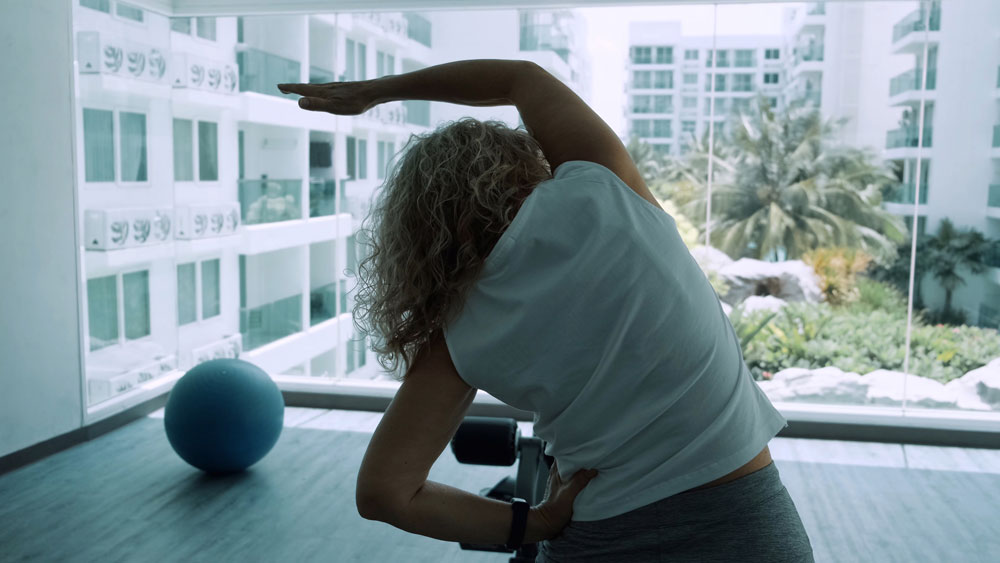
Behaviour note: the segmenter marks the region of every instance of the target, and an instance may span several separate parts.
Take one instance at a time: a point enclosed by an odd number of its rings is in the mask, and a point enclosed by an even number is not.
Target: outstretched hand
[[[571,521],[575,499],[585,486],[598,474],[597,470],[578,470],[569,481],[563,481],[558,472],[555,460],[550,469],[549,477],[544,498],[535,509],[546,531],[547,540],[558,535]]]
[[[283,93],[291,93],[303,96],[298,102],[301,108],[312,111],[320,111],[338,115],[358,115],[377,105],[372,89],[369,81],[355,81],[353,82],[336,82],[324,84],[277,84],[278,89]]]

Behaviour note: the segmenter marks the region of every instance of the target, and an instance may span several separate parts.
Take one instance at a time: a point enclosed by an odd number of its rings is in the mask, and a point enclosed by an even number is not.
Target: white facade
[[[628,72],[628,81],[625,86],[626,96],[627,137],[637,136],[663,154],[680,154],[692,135],[700,138],[706,131],[711,120],[720,125],[725,124],[734,108],[745,107],[760,95],[776,106],[780,104],[783,84],[783,38],[779,36],[720,36],[716,38],[700,36],[684,36],[679,22],[631,22],[629,28],[629,57],[625,62]],[[710,64],[713,45],[719,57],[714,66]],[[709,92],[709,83],[714,77],[716,88]]]

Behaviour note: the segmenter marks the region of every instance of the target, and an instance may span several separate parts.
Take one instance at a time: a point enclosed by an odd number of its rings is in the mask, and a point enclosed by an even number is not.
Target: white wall
[[[78,428],[82,423],[80,332],[74,174],[72,54],[70,26],[72,2],[4,2],[0,28],[0,42],[7,56],[0,57],[0,71],[5,83],[0,104],[6,111],[0,112],[0,170],[4,170],[5,202],[0,208],[0,236],[7,242],[0,247],[0,261],[6,274],[0,277],[0,318],[5,323],[0,349],[0,456]]]

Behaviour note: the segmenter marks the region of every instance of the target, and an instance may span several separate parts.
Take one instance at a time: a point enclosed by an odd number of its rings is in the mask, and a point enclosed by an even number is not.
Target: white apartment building
[[[625,86],[626,98],[627,137],[636,136],[662,154],[681,154],[689,141],[704,134],[712,120],[719,126],[725,126],[732,111],[746,108],[760,95],[776,108],[780,105],[783,85],[783,36],[720,36],[716,38],[700,36],[684,36],[680,22],[659,22],[631,22],[629,26],[629,55],[626,64],[629,79]]]
[[[203,360],[239,356],[282,378],[285,389],[305,389],[336,379],[368,380],[385,378],[368,347],[370,340],[356,333],[351,314],[360,247],[356,233],[391,162],[412,135],[426,132],[439,121],[470,113],[458,106],[417,101],[389,103],[359,116],[339,116],[301,111],[291,96],[283,96],[273,85],[283,82],[321,82],[368,79],[475,56],[531,58],[567,82],[587,80],[571,13],[505,12],[503,21],[480,26],[494,35],[472,37],[450,22],[452,13],[368,13],[253,17],[173,18],[114,0],[75,0],[74,39],[76,50],[78,186],[86,310],[84,316],[88,404],[107,410],[161,380],[168,381]]]

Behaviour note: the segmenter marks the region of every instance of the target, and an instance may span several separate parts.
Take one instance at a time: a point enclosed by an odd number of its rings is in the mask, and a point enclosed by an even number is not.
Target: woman
[[[375,80],[317,85],[278,85],[283,92],[303,95],[298,104],[306,110],[354,116],[384,102],[412,99],[480,106],[515,105],[529,134],[492,122],[461,120],[414,139],[386,182],[373,215],[370,256],[361,266],[357,318],[380,342],[374,347],[384,368],[405,370],[404,380],[373,436],[359,472],[356,497],[360,515],[441,540],[483,544],[539,542],[539,561],[748,561],[812,561],[811,547],[795,508],[772,463],[766,444],[786,423],[751,379],[731,325],[713,289],[682,243],[672,219],[658,205],[616,134],[571,90],[532,62],[501,60],[460,61]],[[428,471],[452,437],[480,387],[510,405],[535,412],[534,433],[548,442],[546,453],[554,457],[546,499],[523,515],[523,503],[506,504],[427,480]]]

